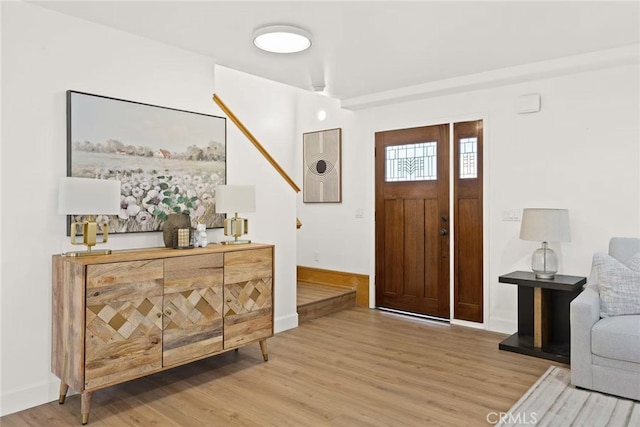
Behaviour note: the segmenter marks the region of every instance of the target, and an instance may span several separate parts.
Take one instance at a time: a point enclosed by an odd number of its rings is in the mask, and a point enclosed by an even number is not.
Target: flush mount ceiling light
[[[288,25],[275,25],[258,28],[253,34],[253,42],[256,47],[269,52],[278,53],[294,53],[303,51],[307,49],[311,46],[311,34],[307,31],[300,28]]]

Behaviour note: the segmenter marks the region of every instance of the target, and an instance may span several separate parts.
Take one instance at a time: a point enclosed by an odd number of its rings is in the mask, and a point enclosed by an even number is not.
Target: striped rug
[[[570,384],[570,370],[553,366],[552,365],[506,414],[499,414],[501,419],[497,425],[501,427],[511,426],[590,427],[602,426],[611,427],[640,427],[640,403],[635,401],[620,398],[576,388]]]

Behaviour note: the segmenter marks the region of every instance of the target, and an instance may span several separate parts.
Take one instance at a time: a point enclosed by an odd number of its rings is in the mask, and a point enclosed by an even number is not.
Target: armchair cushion
[[[593,258],[593,266],[595,277],[595,282],[598,286],[600,295],[600,316],[604,318],[606,317],[626,315],[640,315],[640,271],[635,271],[609,255],[602,253],[596,253]]]
[[[640,271],[640,252],[638,252],[629,259],[628,260],[623,263],[632,270],[636,271]]]
[[[640,316],[637,315],[633,316],[619,316],[606,318],[599,321],[592,328],[591,333],[592,353],[601,357],[640,364]]]

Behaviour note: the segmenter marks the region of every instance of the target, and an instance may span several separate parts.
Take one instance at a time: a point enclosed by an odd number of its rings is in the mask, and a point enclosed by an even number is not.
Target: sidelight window
[[[477,137],[470,137],[468,138],[461,138],[459,141],[460,147],[460,179],[468,179],[477,178]]]

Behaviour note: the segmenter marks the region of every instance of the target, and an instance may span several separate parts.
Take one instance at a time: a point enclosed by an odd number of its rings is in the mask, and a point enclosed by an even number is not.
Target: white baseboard
[[[299,324],[298,320],[298,316],[297,312],[283,317],[276,318],[274,324],[274,333],[282,332],[290,329],[297,328]]]
[[[512,334],[516,332],[518,328],[517,321],[515,321],[504,319],[492,317],[489,321],[489,330],[496,332],[504,333],[508,334]]]
[[[473,322],[464,320],[456,319],[450,319],[450,324],[454,325],[461,326],[478,329],[483,329],[483,330],[487,329],[484,323]]]
[[[0,416],[6,415],[27,409],[59,399],[58,398],[60,384],[59,380],[52,378],[50,381],[42,383],[27,386],[17,389],[3,392],[0,401]],[[69,390],[69,396],[72,390]]]

